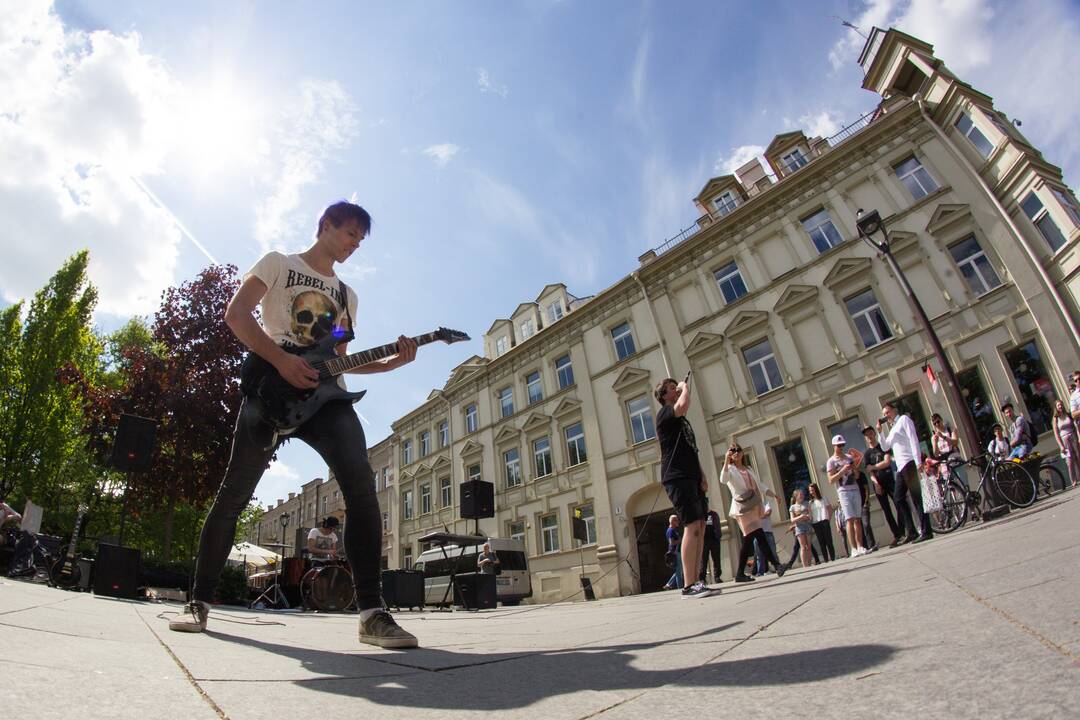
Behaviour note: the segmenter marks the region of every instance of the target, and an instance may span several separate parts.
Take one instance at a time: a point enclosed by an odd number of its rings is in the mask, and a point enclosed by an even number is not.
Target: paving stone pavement
[[[1028,510],[926,542],[738,585],[724,584],[718,596],[688,601],[666,592],[545,607],[527,606],[474,613],[397,613],[398,622],[418,636],[423,647],[403,652],[358,645],[356,616],[261,612],[214,607],[205,635],[170,633],[166,624],[179,605],[114,600],[17,581],[0,580],[0,709],[11,718],[228,718],[239,720],[287,717],[468,718],[496,710],[502,717],[585,718],[659,718],[683,711],[781,717],[830,717],[1080,718],[1080,492],[1072,491],[1044,500]]]

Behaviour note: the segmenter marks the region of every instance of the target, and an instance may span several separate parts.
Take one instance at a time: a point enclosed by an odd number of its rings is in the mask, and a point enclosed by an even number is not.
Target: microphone
[[[692,372],[692,367],[687,373],[684,379],[683,383],[688,383],[690,379]]]

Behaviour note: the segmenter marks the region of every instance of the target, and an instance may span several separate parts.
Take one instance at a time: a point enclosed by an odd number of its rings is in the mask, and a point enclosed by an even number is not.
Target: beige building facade
[[[897,258],[940,337],[980,433],[987,433],[1001,403],[1012,400],[1038,426],[1047,445],[1050,398],[1067,396],[1064,374],[1080,366],[1078,336],[1080,208],[1061,175],[986,96],[955,77],[924,42],[896,31],[874,30],[863,53],[864,87],[882,97],[878,108],[831,138],[807,138],[801,131],[778,135],[766,149],[766,166],[753,160],[730,176],[709,179],[693,202],[701,216],[693,228],[641,256],[639,269],[590,298],[575,298],[562,284],[549,285],[488,329],[482,356],[456,366],[446,384],[395,424],[385,444],[398,473],[385,493],[392,538],[384,547],[390,567],[406,566],[423,550],[418,539],[432,530],[471,531],[475,522],[459,519],[459,485],[475,477],[494,483],[496,517],[478,521],[482,534],[522,538],[527,544],[535,602],[555,601],[578,591],[580,574],[590,577],[599,597],[656,590],[665,579],[663,533],[671,506],[661,486],[652,389],[660,380],[694,371],[691,413],[713,506],[724,516],[731,498],[717,480],[724,450],[733,438],[743,445],[763,481],[787,499],[795,486],[815,481],[836,501],[822,470],[837,432],[859,447],[861,427],[874,422],[884,401],[898,399],[922,429],[933,411],[955,426],[957,410],[931,389],[923,368],[928,364],[941,373],[905,294],[885,262],[857,236],[856,219],[859,209],[880,211]],[[791,549],[786,506],[772,514],[782,556]],[[738,544],[733,523],[725,523],[725,577],[730,577]],[[575,511],[587,521],[588,541],[582,545],[570,537]],[[879,539],[892,540],[876,506],[872,518]]]

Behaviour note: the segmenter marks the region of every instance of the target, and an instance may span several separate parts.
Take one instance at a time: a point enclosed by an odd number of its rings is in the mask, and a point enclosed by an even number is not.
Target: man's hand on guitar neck
[[[312,389],[318,386],[319,374],[307,361],[297,355],[282,351],[273,363],[280,376],[295,387],[301,389]]]
[[[394,356],[385,360],[384,362],[388,370],[396,368],[412,362],[415,358],[418,346],[415,340],[402,334],[397,340],[399,352]]]

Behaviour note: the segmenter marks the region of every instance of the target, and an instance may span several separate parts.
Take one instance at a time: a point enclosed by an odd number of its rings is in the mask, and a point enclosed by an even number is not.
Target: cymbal
[[[281,543],[262,543],[262,546],[269,547],[277,547],[282,548],[291,547],[291,544]]]

